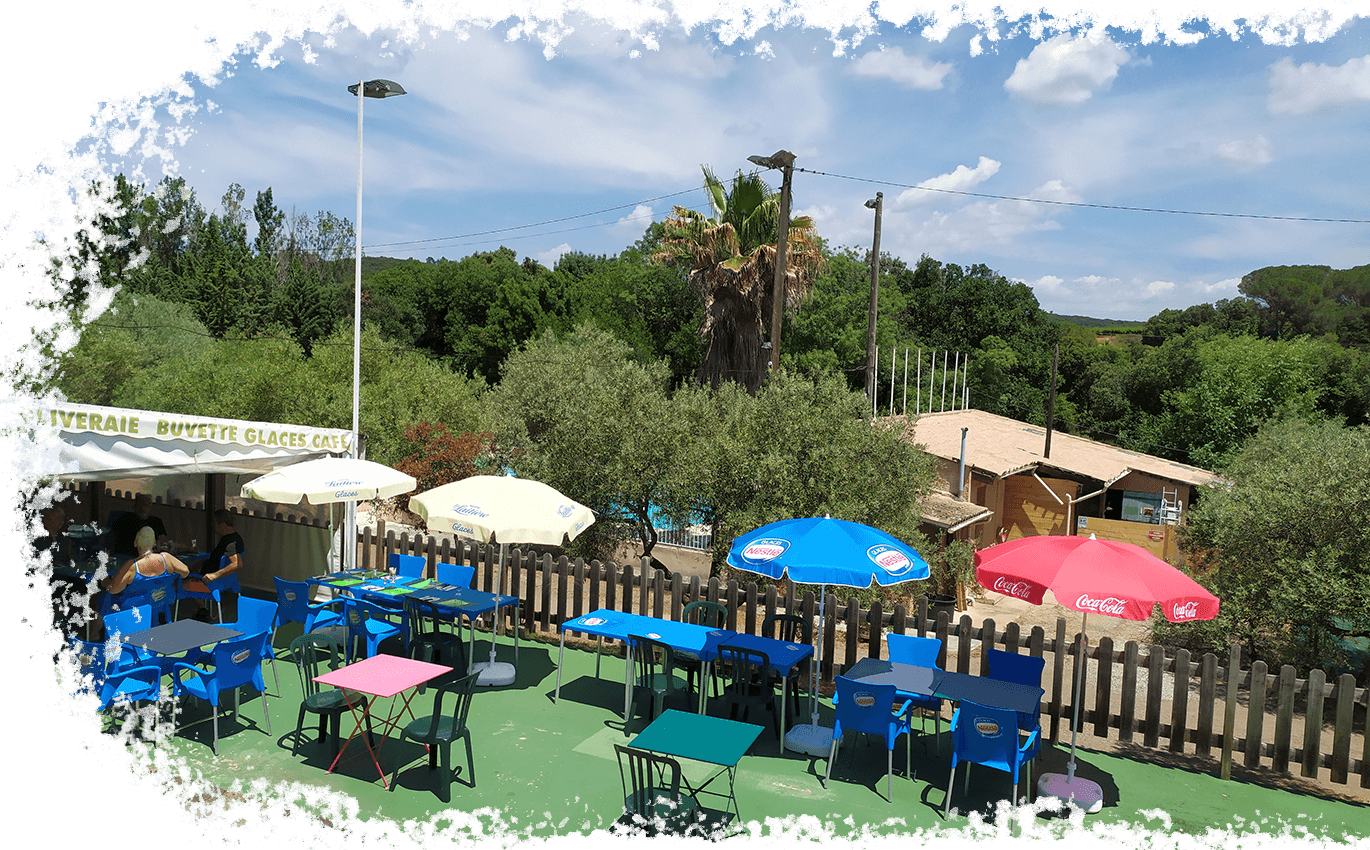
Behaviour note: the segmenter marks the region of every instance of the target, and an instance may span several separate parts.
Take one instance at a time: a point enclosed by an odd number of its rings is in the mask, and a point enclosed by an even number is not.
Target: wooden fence
[[[1080,731],[1142,747],[1220,759],[1220,775],[1228,779],[1234,760],[1244,766],[1370,788],[1370,737],[1365,731],[1370,688],[1357,688],[1354,676],[1346,673],[1330,683],[1319,668],[1301,678],[1291,665],[1272,671],[1260,660],[1241,670],[1239,648],[1234,644],[1224,667],[1212,652],[1193,660],[1189,652],[1129,641],[1120,650],[1106,637],[1088,644],[1085,676],[1093,686],[1082,691]],[[503,574],[501,592],[521,598],[520,626],[530,638],[557,639],[560,623],[604,607],[678,620],[685,603],[700,599],[725,603],[729,629],[754,634],[770,613],[797,613],[812,619],[817,615],[817,599],[812,589],[797,597],[792,583],[784,594],[748,582],[670,578],[648,566],[605,564],[512,549]],[[938,663],[945,669],[987,676],[987,656],[978,650],[981,643],[1045,658],[1044,732],[1054,743],[1069,735],[1073,708],[1073,660],[1078,652],[1078,636],[1067,637],[1065,619],[1058,619],[1051,637],[1038,625],[1025,635],[1010,621],[1001,631],[990,617],[977,626],[965,614],[953,625],[945,613],[930,619],[924,597],[912,612],[899,605],[886,612],[878,602],[863,610],[854,597],[841,604],[829,593],[824,619],[821,681],[826,683],[863,657],[882,657],[885,633],[932,635],[943,641]],[[395,552],[425,555],[432,575],[436,562],[474,564],[476,588],[493,590],[498,547],[405,534],[376,539],[368,529],[360,537],[359,563],[368,566]],[[1238,705],[1243,706],[1244,722],[1238,722]]]

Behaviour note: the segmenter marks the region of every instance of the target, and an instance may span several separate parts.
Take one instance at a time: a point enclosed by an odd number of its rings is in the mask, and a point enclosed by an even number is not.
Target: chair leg
[[[954,787],[954,781],[956,765],[953,762],[947,785],[947,789],[944,810],[944,818],[949,815],[950,806],[952,795],[952,791]]]
[[[263,705],[264,716],[268,735],[271,735],[271,726],[269,710],[269,706],[265,689],[263,689],[260,693]]]
[[[294,742],[292,748],[292,757],[297,754],[299,741],[302,736],[303,723],[306,712],[304,705],[302,704],[299,711],[297,722],[297,727]],[[322,724],[322,715],[321,722]]]
[[[887,756],[887,797],[892,804],[892,771],[893,749],[889,748]]]
[[[824,779],[824,787],[826,787],[826,782],[830,779],[832,766],[842,739],[834,735]]]
[[[471,736],[468,730],[464,738],[467,753],[468,761],[469,781],[470,787],[475,788],[475,774],[473,752],[472,747]]]
[[[446,804],[451,802],[451,751],[450,740],[440,743],[441,754],[440,759],[441,764],[439,778],[439,796]]]
[[[212,751],[217,757],[217,740],[218,736],[217,729],[218,705],[211,704],[212,715],[213,735]]]

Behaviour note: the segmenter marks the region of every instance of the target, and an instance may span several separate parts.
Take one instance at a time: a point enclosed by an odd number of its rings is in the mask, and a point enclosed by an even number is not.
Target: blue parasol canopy
[[[794,582],[825,585],[829,584],[865,588],[873,581],[882,586],[929,578],[929,565],[916,551],[887,533],[863,524],[827,517],[783,520],[760,527],[735,540],[727,557],[730,566],[778,579],[787,572]]]

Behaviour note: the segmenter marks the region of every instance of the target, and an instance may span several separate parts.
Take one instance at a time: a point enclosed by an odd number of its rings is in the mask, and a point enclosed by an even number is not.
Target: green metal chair
[[[699,600],[685,604],[680,621],[704,626],[714,629],[722,629],[726,627],[728,610],[724,604],[710,601]],[[686,673],[687,688],[693,692],[695,675],[699,675],[701,689],[703,685],[703,663],[695,653],[686,651],[675,652],[676,666]],[[719,691],[717,677],[711,676],[714,697],[718,696]]]
[[[681,792],[681,769],[679,763],[671,758],[615,744],[625,799],[624,815],[615,823],[629,830],[652,835],[664,833],[675,834],[688,834],[700,828],[704,821],[700,807],[695,797]]]
[[[675,652],[670,646],[643,636],[630,636],[629,641],[637,672],[632,693],[633,715],[644,713],[649,722],[663,711],[666,699],[680,695],[688,701],[690,691],[685,681],[676,675]],[[646,711],[641,710],[645,705]]]
[[[472,674],[435,689],[434,707],[431,715],[411,721],[400,733],[400,740],[412,740],[427,746],[430,770],[441,765],[438,796],[445,802],[450,802],[450,786],[453,779],[451,764],[451,744],[458,739],[464,740],[468,762],[468,787],[475,788],[475,775],[471,736],[467,721],[473,698],[478,674]],[[456,698],[450,717],[442,713],[445,697],[450,694]],[[394,791],[400,766],[397,766],[390,782],[390,790]]]
[[[327,659],[327,670],[336,669],[342,654],[341,644],[324,633],[309,633],[294,639],[290,645],[290,654],[299,671],[304,698],[300,705],[292,754],[296,754],[303,732],[303,723],[307,713],[319,715],[319,742],[328,736],[331,724],[332,755],[336,757],[340,748],[340,735],[341,715],[349,710],[342,691],[335,688],[323,689],[313,678],[324,673],[323,662]],[[367,699],[365,695],[353,694],[358,709],[364,709]],[[369,715],[367,715],[367,733],[370,740],[374,741]]]

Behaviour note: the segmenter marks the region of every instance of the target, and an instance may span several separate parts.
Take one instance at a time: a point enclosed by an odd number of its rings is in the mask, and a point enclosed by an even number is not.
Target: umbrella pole
[[[1081,694],[1087,638],[1087,622],[1088,612],[1083,612],[1081,631],[1081,639],[1076,664],[1076,677],[1072,731],[1071,753],[1067,768],[1067,782],[1073,781],[1076,768],[1075,756],[1076,750],[1076,740],[1078,732]]]
[[[507,544],[501,542],[499,564],[496,573],[494,588],[492,592],[496,595],[496,602],[494,612],[492,616],[492,630],[490,654],[490,662],[493,666],[496,661],[496,651],[495,640],[498,628],[500,607],[498,599],[502,588],[502,573],[507,551]]]
[[[497,598],[493,614],[489,662],[477,662],[471,666],[471,671],[478,675],[476,685],[481,686],[500,686],[513,684],[516,679],[516,670],[513,664],[497,662],[495,642],[499,623],[500,606],[498,600],[499,592],[502,588],[502,573],[507,551],[507,544],[500,542],[500,558],[493,591]]]

